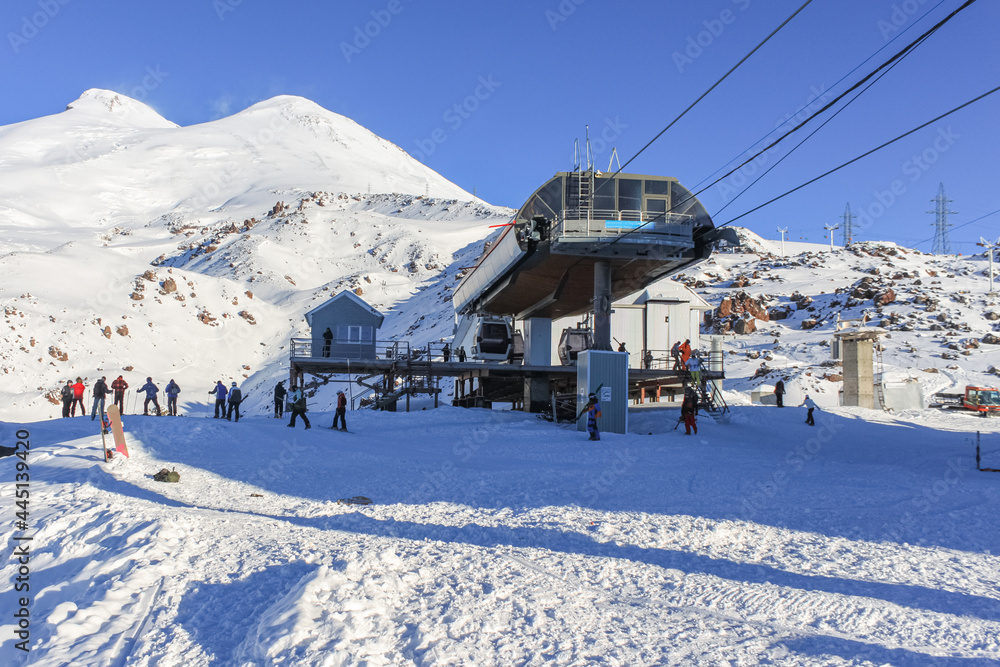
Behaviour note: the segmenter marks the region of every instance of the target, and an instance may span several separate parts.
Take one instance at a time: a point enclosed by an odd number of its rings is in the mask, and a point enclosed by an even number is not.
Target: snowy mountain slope
[[[471,201],[473,197],[412,158],[402,150],[346,118],[302,98],[281,95],[232,116],[196,126],[178,127],[141,103],[111,91],[90,90],[60,114],[24,122],[0,130],[0,224],[45,229],[135,227],[172,212],[201,221],[213,219],[212,210],[245,206],[248,214],[274,202],[269,191],[292,189],[344,192],[398,192]]]
[[[780,244],[763,240],[746,230],[740,230],[745,246],[755,253],[719,253],[693,271],[678,277],[715,306],[744,304],[767,320],[746,313],[716,314],[716,324],[707,330],[728,333],[727,388],[747,392],[762,385],[767,391],[778,378],[784,379],[789,390],[788,402],[799,402],[809,392],[823,405],[835,405],[840,387],[838,363],[832,360],[829,346],[838,319],[868,318],[868,326],[880,326],[889,332],[883,339],[886,380],[897,381],[907,377],[919,380],[927,397],[933,392],[967,384],[995,387],[998,382],[995,369],[1000,368],[1000,296],[988,295],[987,260],[984,255],[970,257],[936,256],[886,243],[856,243],[846,250],[815,244],[786,244],[787,257],[778,256]],[[732,323],[741,319],[752,321],[755,331],[745,335],[731,334]]]
[[[12,617],[0,619],[0,647],[10,664],[57,665],[429,664],[526,665],[574,664],[993,665],[1000,648],[999,539],[992,525],[1000,500],[994,477],[973,470],[974,449],[961,416],[931,412],[870,420],[847,408],[822,413],[816,429],[801,424],[801,410],[739,406],[728,425],[701,418],[697,438],[672,430],[677,411],[643,411],[633,416],[632,433],[587,444],[585,435],[520,414],[450,408],[412,413],[349,412],[353,435],[330,432],[331,413],[313,413],[313,431],[291,431],[279,420],[253,417],[236,424],[199,419],[126,418],[133,458],[101,463],[100,442],[86,419],[0,425],[9,442],[16,427],[31,431],[31,654],[17,652]],[[984,424],[987,461],[1000,462],[1000,422]],[[0,521],[15,523],[12,485],[4,485]],[[165,466],[180,471],[179,484],[156,483],[150,475]],[[0,577],[11,582],[19,565],[9,558],[0,565]],[[0,605],[17,610],[10,587],[0,590]],[[375,500],[371,506],[338,504],[358,494]]]
[[[215,379],[245,381],[251,408],[268,403],[264,391],[285,375],[288,338],[304,331],[303,314],[340,289],[355,290],[389,315],[380,337],[407,335],[417,345],[451,334],[449,295],[458,268],[473,263],[492,224],[508,219],[509,211],[483,204],[355,123],[299,98],[283,97],[263,102],[232,117],[189,128],[176,127],[140,103],[114,93],[91,90],[61,114],[0,129],[0,228],[3,232],[0,297],[5,309],[0,354],[0,394],[8,414],[58,415],[54,392],[69,378],[83,377],[88,387],[103,374],[112,379],[120,373],[136,388],[150,375],[163,386],[171,377],[183,386],[182,402],[195,410]],[[420,310],[417,318],[392,312],[399,302]]]

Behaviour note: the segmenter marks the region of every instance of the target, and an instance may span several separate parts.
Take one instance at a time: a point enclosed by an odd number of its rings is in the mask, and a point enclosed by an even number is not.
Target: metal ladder
[[[887,412],[891,411],[885,402],[884,387],[884,377],[883,350],[880,342],[876,340],[873,345],[875,364],[874,383],[874,393],[880,407]]]
[[[580,211],[587,210],[587,220],[591,219],[593,189],[594,183],[594,175],[592,171],[586,172],[577,172],[572,176],[576,181],[575,201],[569,202],[569,208],[574,208]]]

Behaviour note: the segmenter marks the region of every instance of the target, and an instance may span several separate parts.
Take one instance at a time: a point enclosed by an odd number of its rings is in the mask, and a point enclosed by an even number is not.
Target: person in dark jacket
[[[214,418],[224,418],[226,415],[226,402],[227,390],[224,384],[219,380],[214,388],[208,393],[216,395],[215,410]]]
[[[450,361],[451,354],[451,350],[449,344],[445,343],[443,347],[442,352],[443,361],[447,363]]]
[[[73,380],[67,380],[67,383],[61,388],[62,410],[62,417],[67,418],[71,417],[71,406],[73,403],[74,394],[73,389]]]
[[[235,413],[235,422],[238,422],[240,416],[239,407],[242,400],[242,393],[235,381],[232,384],[228,394],[229,398],[228,410],[226,416],[226,420],[232,420]]]
[[[177,416],[177,399],[181,389],[172,378],[164,390],[167,397],[168,411],[168,416]]]
[[[696,417],[698,409],[698,403],[697,396],[693,391],[687,390],[685,393],[681,408],[681,414],[685,425],[686,435],[691,435],[693,430],[694,434],[697,435],[697,430]]]
[[[586,407],[587,411],[587,430],[589,434],[589,441],[600,441],[600,433],[597,421],[602,415],[600,406],[597,395],[594,392],[589,395],[588,403]]]
[[[322,352],[322,357],[330,357],[330,354],[333,336],[331,329],[328,326],[322,335],[324,342]]]
[[[776,397],[776,404],[779,408],[783,407],[783,397],[785,393],[785,389],[784,384],[782,380],[778,380],[774,388],[774,393]]]
[[[148,377],[145,385],[137,390],[137,393],[141,393],[145,392],[146,396],[143,405],[143,415],[148,417],[148,407],[150,402],[152,402],[156,410],[156,416],[160,416],[161,413],[161,409],[158,403],[157,395],[159,391],[158,387],[152,381],[151,377]]]
[[[285,401],[287,393],[282,381],[279,381],[274,389],[274,418],[282,418],[284,413]]]
[[[127,382],[123,378],[120,374],[117,379],[112,382],[111,387],[114,393],[113,399],[113,403],[119,407],[120,414],[124,414],[124,395],[129,386]]]
[[[343,391],[339,390],[337,393],[337,405],[332,428],[337,429],[338,418],[339,420],[342,427],[338,430],[347,431],[345,418],[347,406],[347,399]]]
[[[305,429],[310,429],[311,425],[306,415],[307,407],[306,397],[301,387],[297,387],[293,389],[292,396],[291,420],[287,427],[294,427],[297,416],[301,416],[305,424]]]
[[[106,396],[111,392],[106,383],[106,377],[102,376],[95,384],[93,390],[93,404],[91,417],[93,422],[99,414],[103,418],[103,414],[105,410],[105,406]]]
[[[75,417],[76,407],[79,405],[81,416],[86,416],[86,409],[84,403],[85,386],[82,380],[82,378],[78,377],[73,385],[73,400],[71,406],[71,416]]]
[[[465,363],[467,358],[467,354],[463,345],[458,348],[457,354],[458,362]]]

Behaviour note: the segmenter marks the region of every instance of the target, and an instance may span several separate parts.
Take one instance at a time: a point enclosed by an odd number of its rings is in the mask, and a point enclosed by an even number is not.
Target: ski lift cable
[[[912,134],[1000,90],[1000,85],[912,129],[825,172],[789,190],[784,193],[765,202],[716,227],[720,228],[730,224],[743,217],[775,202],[827,176]]]
[[[920,17],[889,40],[873,53],[844,75],[830,87],[830,91],[836,89],[841,83],[910,30],[947,0],[941,0]],[[694,186],[693,190],[698,190],[707,181],[738,159],[740,155],[747,153],[776,132],[778,128],[773,128],[745,149],[729,160],[722,166]],[[791,116],[792,119],[813,103],[809,101],[797,109]]]
[[[765,176],[793,153],[807,141],[841,113],[903,60],[902,57],[871,81],[854,96],[795,145],[790,150],[743,188],[728,202],[715,212],[712,216],[714,218],[731,205]]]
[[[731,170],[700,190],[694,196],[729,176],[764,153],[776,146],[782,141],[802,128],[815,118],[831,108],[846,96],[860,87],[882,70],[892,65],[902,59],[960,12],[978,0],[966,0],[963,4],[926,31],[845,91],[781,136]]]
[[[970,221],[955,226],[951,228],[952,231],[975,223],[986,218],[994,215],[1000,213],[1000,209],[995,209],[997,210],[992,211]],[[932,241],[934,237],[932,237],[914,244],[914,247],[918,245]]]
[[[966,0],[963,4],[926,31],[845,91],[823,107],[812,114],[796,126],[733,169],[679,202],[671,206],[669,210],[609,241],[607,245],[613,244],[628,236],[657,221],[683,204],[693,199],[706,190],[744,166],[775,146],[819,115],[823,113],[884,69],[889,68],[896,62],[907,55],[960,12],[977,0]]]
[[[622,173],[625,168],[648,148],[668,130],[682,118],[695,106],[718,86],[798,14],[814,0],[808,0],[799,7],[719,79],[676,117],[662,130],[617,170],[606,182],[601,184],[594,192],[595,196],[602,187]]]

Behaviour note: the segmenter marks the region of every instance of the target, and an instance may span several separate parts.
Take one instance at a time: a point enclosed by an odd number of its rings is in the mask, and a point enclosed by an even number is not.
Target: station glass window
[[[594,185],[593,210],[610,211],[616,211],[616,187],[615,179],[607,178],[596,178]]]
[[[559,216],[562,208],[562,178],[552,180],[540,189],[535,195],[531,197],[518,214],[518,219],[529,220],[536,216],[542,216],[549,220],[554,220]]]
[[[669,195],[671,182],[669,181],[663,181],[645,180],[645,194],[650,195]]]
[[[642,188],[641,181],[637,179],[618,179],[618,211],[640,211],[642,204]]]

